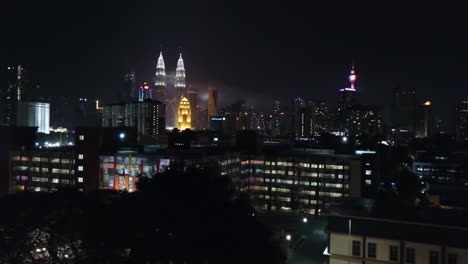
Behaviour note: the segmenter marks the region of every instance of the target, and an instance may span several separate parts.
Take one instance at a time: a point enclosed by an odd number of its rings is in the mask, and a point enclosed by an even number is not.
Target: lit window
[[[78,182],[81,183],[83,182],[83,177],[78,177]]]
[[[372,171],[370,170],[365,170],[365,175],[371,175],[372,173]]]
[[[83,154],[79,154],[78,157],[79,160],[83,160],[84,156]]]
[[[84,169],[84,167],[82,166],[78,166],[78,171],[83,171]]]
[[[59,181],[59,180],[55,178],[53,179],[52,180],[53,183],[58,183]]]
[[[84,141],[84,135],[79,135],[79,139],[80,141]]]

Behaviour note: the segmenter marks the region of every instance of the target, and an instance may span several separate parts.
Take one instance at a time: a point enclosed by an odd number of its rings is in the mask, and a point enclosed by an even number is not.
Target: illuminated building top
[[[346,91],[350,91],[354,92],[355,90],[355,83],[357,79],[357,76],[355,72],[354,65],[353,63],[352,68],[349,77],[350,86],[349,88],[345,88],[338,90],[341,92]]]
[[[180,56],[178,60],[176,72],[176,80],[175,87],[181,87],[185,88],[186,84],[185,83],[185,71],[184,62],[182,56],[182,54],[180,54]]]
[[[354,65],[352,65],[352,67],[351,72],[349,76],[350,86],[351,84],[350,89],[355,89],[354,84],[357,78],[356,73],[355,75]]]
[[[157,64],[155,76],[155,85],[158,86],[166,86],[166,78],[165,65],[162,53],[161,51],[160,53]]]

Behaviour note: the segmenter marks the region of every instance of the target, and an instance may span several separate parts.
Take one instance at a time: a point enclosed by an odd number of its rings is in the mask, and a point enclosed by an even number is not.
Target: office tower
[[[184,97],[187,97],[186,92],[186,79],[184,63],[181,53],[180,55],[177,64],[175,80],[175,93],[176,91],[175,99],[174,104],[175,102],[174,109],[175,108],[173,120],[174,120],[174,127],[178,127],[178,108],[180,104],[180,100]]]
[[[26,72],[24,68],[20,65],[16,66],[11,66],[6,68],[6,74],[5,72],[6,82],[5,86],[1,91],[1,112],[1,125],[6,126],[14,126],[16,122],[17,114],[17,102],[22,101],[22,96],[27,84]]]
[[[213,87],[214,86],[209,86],[208,89],[208,119],[213,116],[217,116],[218,115],[217,106],[217,94],[218,96],[217,88]]]
[[[186,129],[191,129],[191,109],[189,100],[185,97],[183,97],[180,101],[178,111],[178,126],[177,126],[180,131],[182,131]]]
[[[357,105],[353,105],[350,109],[349,135],[360,136],[366,135],[371,136],[378,135],[382,133],[383,125],[383,118],[382,109],[376,106]]]
[[[351,107],[355,104],[355,95],[356,91],[355,87],[355,83],[357,79],[357,76],[355,72],[354,65],[353,65],[349,76],[350,88],[344,88],[339,90],[338,96],[337,121],[336,128],[340,134],[345,135],[349,134],[350,120],[351,110],[350,112]]]
[[[457,107],[456,112],[457,110],[456,117],[456,138],[457,142],[464,143],[468,142],[468,101],[461,101]]]
[[[177,63],[176,73],[175,82],[176,95],[177,105],[183,97],[186,97],[186,79],[184,63],[183,59],[181,53]]]
[[[191,113],[191,127],[194,129],[198,129],[198,114],[199,114],[197,110],[198,106],[198,94],[197,90],[193,88],[189,88],[188,93],[188,99],[190,103]]]
[[[141,102],[147,99],[153,99],[152,90],[147,82],[145,82],[140,86],[139,97],[139,101]]]
[[[329,129],[330,120],[330,116],[328,107],[326,103],[322,102],[317,102],[315,105],[312,124],[312,134],[315,135],[319,135],[323,133],[327,133]]]
[[[205,107],[200,107],[202,106],[198,107],[198,128],[199,130],[203,130],[208,129],[209,125],[208,113],[208,109]]]
[[[417,121],[416,126],[415,137],[422,138],[426,138],[431,136],[433,131],[433,122],[434,124],[433,118],[434,120],[432,113],[432,102],[428,101],[427,101],[418,107],[416,118]]]
[[[17,126],[38,127],[38,132],[41,133],[49,134],[50,122],[50,104],[42,102],[17,102],[17,120],[16,122]]]
[[[280,115],[281,111],[280,106],[280,101],[274,101],[273,107],[272,124],[272,136],[279,136],[281,135],[280,124]]]
[[[392,94],[393,94],[391,110],[391,125],[395,130],[404,132],[413,133],[415,132],[416,120],[415,116],[417,107],[416,94],[414,90],[410,89],[406,89],[399,87],[393,88]]]
[[[162,53],[161,51],[158,60],[155,74],[154,93],[155,99],[160,101],[164,103],[166,100],[166,76],[165,65]]]
[[[158,100],[145,99],[144,101],[140,102],[123,103],[107,105],[103,107],[102,127],[131,127],[136,128],[139,137],[150,137],[155,138],[166,133],[165,125],[165,105]]]
[[[136,85],[135,73],[133,71],[125,74],[124,73],[123,80],[123,91],[122,91],[120,96],[119,97],[119,101],[124,102],[131,100],[129,101],[134,101],[138,100],[138,93],[139,93],[138,89]]]

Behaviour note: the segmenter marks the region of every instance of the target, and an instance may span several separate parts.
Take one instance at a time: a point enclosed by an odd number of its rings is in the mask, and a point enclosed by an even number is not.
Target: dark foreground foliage
[[[270,232],[252,216],[253,211],[246,201],[237,198],[228,178],[218,175],[215,169],[203,168],[192,168],[185,172],[174,170],[155,176],[151,179],[141,178],[138,184],[140,191],[133,193],[106,191],[91,193],[84,193],[71,189],[63,189],[51,194],[43,193],[21,193],[0,199],[0,263],[274,263],[284,263],[284,254],[277,241],[272,241]]]

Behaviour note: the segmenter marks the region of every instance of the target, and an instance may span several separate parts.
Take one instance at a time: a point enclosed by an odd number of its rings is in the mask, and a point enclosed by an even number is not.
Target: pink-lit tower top
[[[354,64],[352,66],[351,72],[349,76],[350,85],[350,89],[355,90],[355,85],[354,87],[355,82],[357,79],[357,77],[355,73]]]

